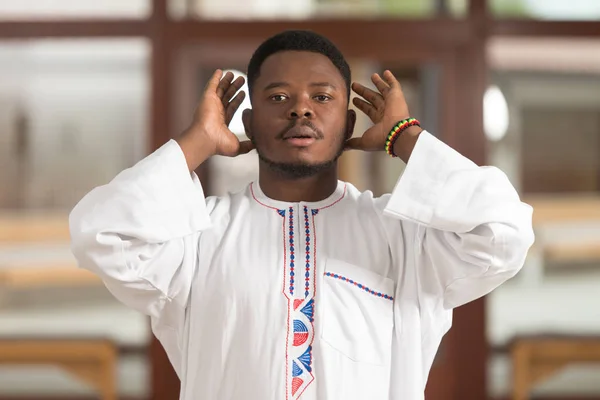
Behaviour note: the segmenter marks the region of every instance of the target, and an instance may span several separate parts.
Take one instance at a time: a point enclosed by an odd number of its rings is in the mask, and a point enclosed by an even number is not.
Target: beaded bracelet
[[[408,118],[398,122],[391,130],[387,137],[385,145],[385,149],[386,153],[392,157],[398,157],[393,151],[394,144],[401,134],[404,131],[411,126],[420,126],[420,122],[414,118]]]

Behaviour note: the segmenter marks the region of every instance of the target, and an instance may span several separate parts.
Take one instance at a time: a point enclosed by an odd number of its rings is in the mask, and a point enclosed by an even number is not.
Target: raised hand
[[[362,98],[357,97],[353,99],[353,104],[370,118],[374,125],[363,133],[362,137],[352,138],[346,142],[346,148],[367,151],[379,151],[384,150],[386,138],[390,131],[397,122],[410,117],[410,115],[406,101],[399,82],[388,69],[383,74],[383,78],[378,74],[372,74],[372,80],[378,91],[372,90],[358,83],[353,83],[352,90]]]
[[[243,100],[246,94],[242,91],[235,95],[244,83],[244,78],[240,76],[233,81],[234,73],[228,72],[223,76],[222,70],[216,70],[206,86],[202,98],[197,108],[190,130],[200,132],[208,137],[213,145],[215,154],[232,157],[249,152],[253,147],[250,141],[240,142],[237,136],[227,127]]]
[[[217,70],[208,82],[195,112],[192,124],[176,139],[184,154],[189,170],[193,171],[208,158],[214,155],[220,155],[233,157],[238,155],[247,153],[254,148],[251,141],[240,142],[236,135],[228,128],[229,123],[245,97],[245,93],[241,91],[235,95],[244,83],[243,76],[233,80],[233,73],[229,72],[224,75],[221,70]]]

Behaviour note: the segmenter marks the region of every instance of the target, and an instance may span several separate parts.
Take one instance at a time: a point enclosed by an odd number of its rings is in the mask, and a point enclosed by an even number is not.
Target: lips
[[[307,147],[314,143],[317,140],[313,137],[292,137],[284,140],[286,143],[295,147]]]
[[[317,133],[314,130],[307,126],[295,126],[286,132],[283,136],[283,140],[298,139],[317,139],[318,137]]]
[[[304,148],[309,146],[313,144],[319,137],[318,133],[313,129],[306,125],[297,125],[288,130],[281,138],[289,145],[296,147]]]

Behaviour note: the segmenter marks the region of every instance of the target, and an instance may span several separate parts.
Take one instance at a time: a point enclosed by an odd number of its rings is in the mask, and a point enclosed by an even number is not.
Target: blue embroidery
[[[305,324],[298,320],[294,320],[293,324],[294,328],[294,332],[304,333],[308,332],[308,329]]]
[[[260,202],[255,195],[251,184],[250,189],[255,201],[263,206],[276,211],[283,219],[285,265],[290,270],[283,273],[289,273],[289,291],[285,287],[285,274],[283,280],[283,291],[288,303],[288,327],[293,324],[293,329],[288,332],[286,355],[287,360],[286,399],[297,400],[305,390],[314,380],[312,373],[312,342],[314,338],[314,311],[315,304],[313,299],[315,288],[310,282],[310,271],[311,267],[316,270],[316,254],[313,254],[312,261],[310,254],[310,225],[308,207],[304,207],[306,247],[305,297],[294,297],[295,283],[295,265],[296,267],[294,232],[294,206],[287,209],[278,209]],[[332,207],[344,198],[346,190],[344,186],[344,192],[340,198],[322,209]],[[285,238],[285,226],[286,216],[288,220],[288,239]],[[309,209],[313,217],[319,213],[320,209]],[[289,215],[285,215],[289,209]],[[290,345],[293,340],[294,344]]]
[[[314,320],[314,299],[311,299],[301,310],[301,311],[312,323]]]
[[[375,296],[380,297],[393,301],[393,297],[389,295],[379,292],[377,292],[359,283],[349,279],[341,275],[336,274],[329,272],[325,272],[325,276],[340,280],[346,282],[359,288],[360,289],[365,291]]]
[[[310,345],[303,355],[298,358],[298,359],[306,369],[309,372],[313,371],[312,370],[311,364],[312,358],[312,354],[311,352],[312,348]]]
[[[306,262],[305,267],[306,265],[305,282],[305,298],[309,297],[310,291],[309,293],[310,283],[310,226],[308,213],[308,209],[305,205],[304,208],[305,231],[306,235]]]
[[[299,376],[301,375],[303,371],[302,370],[297,364],[294,360],[293,362],[292,365],[292,376],[295,377]]]
[[[294,293],[294,277],[295,273],[294,270],[295,266],[294,261],[294,240],[293,211],[293,207],[289,207],[289,235],[290,257],[290,263],[289,261],[290,269],[290,281],[289,290],[292,297]]]
[[[286,262],[288,266],[289,282],[289,290],[284,291],[288,301],[288,321],[290,328],[288,339],[287,357],[289,361],[288,368],[288,382],[286,398],[290,400],[296,400],[313,381],[312,368],[312,345],[314,338],[314,315],[315,311],[314,292],[314,284],[315,255],[311,256],[311,251],[315,251],[314,246],[311,250],[311,230],[315,228],[311,226],[311,216],[316,214],[314,210],[304,206],[302,210],[304,215],[304,226],[294,227],[294,207],[286,208],[288,223],[288,238],[285,244],[289,249]],[[300,238],[300,251],[305,250],[304,260],[295,257],[298,241],[294,237],[296,229],[301,238],[304,233],[304,247]],[[296,290],[296,283],[301,286],[301,280],[296,281],[297,277],[304,277],[305,289],[302,297],[301,290]],[[301,270],[296,271],[297,263],[299,267],[304,266],[304,275]]]

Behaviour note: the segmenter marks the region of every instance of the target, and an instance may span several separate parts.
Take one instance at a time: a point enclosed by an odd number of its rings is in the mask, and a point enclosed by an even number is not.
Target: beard
[[[300,179],[314,176],[335,167],[339,158],[343,154],[345,144],[343,139],[342,139],[334,156],[329,160],[323,162],[317,163],[289,162],[283,162],[275,161],[267,157],[261,150],[253,138],[252,141],[257,152],[259,159],[271,169],[288,179]],[[344,137],[343,133],[339,136],[342,138]]]

